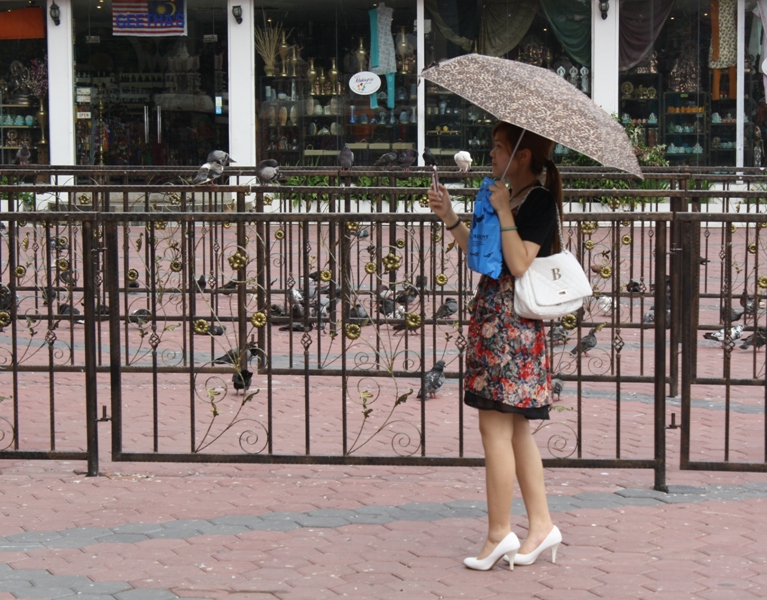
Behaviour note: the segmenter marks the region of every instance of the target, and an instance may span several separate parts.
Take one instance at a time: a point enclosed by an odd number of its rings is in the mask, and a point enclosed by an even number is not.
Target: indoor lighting
[[[50,7],[49,12],[51,18],[56,26],[60,26],[60,7],[56,4],[55,0],[53,0]]]
[[[242,17],[242,8],[240,5],[236,5],[232,7],[232,14],[236,20],[237,24],[241,24],[243,20]]]

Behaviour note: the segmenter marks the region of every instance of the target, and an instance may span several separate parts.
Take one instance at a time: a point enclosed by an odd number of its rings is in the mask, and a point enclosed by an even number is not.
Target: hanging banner
[[[168,0],[164,1],[144,0],[112,0],[112,9],[113,35],[120,36],[187,36],[186,0]]]

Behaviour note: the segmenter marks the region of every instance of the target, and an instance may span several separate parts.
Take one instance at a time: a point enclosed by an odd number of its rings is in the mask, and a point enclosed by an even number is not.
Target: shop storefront
[[[767,119],[762,72],[762,20],[757,0],[490,0],[477,5],[456,0],[394,0],[378,3],[367,0],[280,0],[179,0],[136,2],[117,0],[0,1],[0,163],[12,163],[23,144],[31,149],[31,162],[63,164],[198,165],[212,148],[228,149],[241,165],[272,157],[286,165],[334,165],[345,143],[354,151],[356,166],[391,163],[411,147],[420,156],[427,147],[440,163],[451,164],[457,150],[471,151],[475,165],[487,164],[493,118],[440,88],[418,82],[417,72],[432,62],[474,51],[519,60],[551,69],[624,121],[648,147],[658,147],[671,165],[761,165],[764,160],[761,132]],[[355,79],[355,92],[349,86],[350,78],[362,72],[372,73],[373,86]],[[566,148],[555,149],[559,160],[573,159]]]

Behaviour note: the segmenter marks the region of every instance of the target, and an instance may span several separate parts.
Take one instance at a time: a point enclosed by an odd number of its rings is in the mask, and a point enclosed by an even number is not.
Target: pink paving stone
[[[592,592],[588,590],[577,589],[573,590],[568,589],[566,595],[566,600],[597,600],[599,597]],[[543,591],[537,592],[535,596],[536,600],[562,600],[563,594],[562,590],[545,590]]]

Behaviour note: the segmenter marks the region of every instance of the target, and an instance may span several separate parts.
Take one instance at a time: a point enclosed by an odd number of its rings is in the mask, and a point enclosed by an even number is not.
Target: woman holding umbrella
[[[505,554],[511,566],[533,564],[542,552],[551,548],[553,563],[562,538],[559,530],[551,521],[545,491],[542,459],[529,426],[530,419],[549,419],[551,377],[542,321],[520,318],[513,310],[514,278],[523,274],[535,258],[558,251],[557,211],[562,212],[562,187],[558,170],[550,158],[555,142],[502,120],[493,128],[492,173],[497,180],[490,188],[490,201],[500,220],[503,268],[497,281],[484,274],[480,280],[469,324],[464,403],[479,410],[479,427],[485,454],[488,515],[488,535],[478,555],[463,561],[468,568],[490,570]],[[428,190],[431,210],[441,218],[463,251],[467,252],[469,231],[454,211],[446,187]],[[522,544],[511,530],[511,508],[515,477],[519,482],[529,521],[529,534]],[[545,170],[545,187],[539,181]]]

